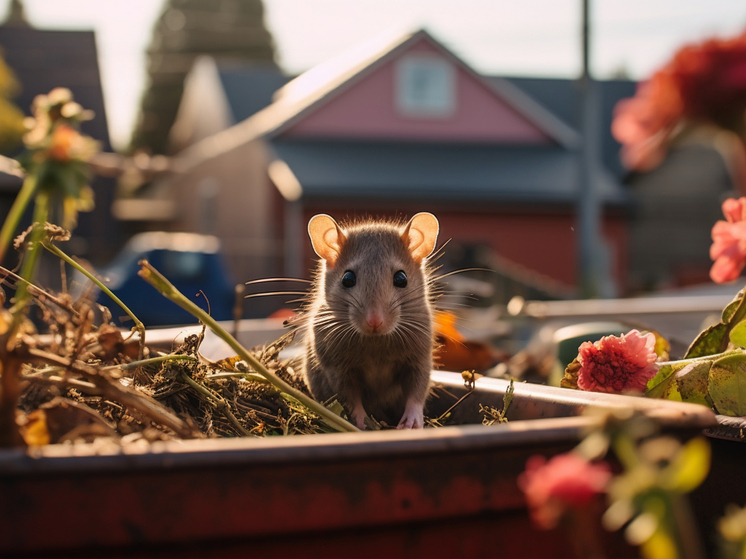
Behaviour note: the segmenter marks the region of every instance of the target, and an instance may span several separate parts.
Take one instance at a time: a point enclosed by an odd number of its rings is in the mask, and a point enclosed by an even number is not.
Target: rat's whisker
[[[245,300],[246,299],[269,296],[286,295],[304,295],[306,292],[296,291],[279,291],[275,292],[266,292],[251,294],[244,296]]]
[[[276,282],[301,282],[310,284],[314,283],[310,280],[299,278],[263,278],[245,282],[244,285],[250,285],[263,283]]]

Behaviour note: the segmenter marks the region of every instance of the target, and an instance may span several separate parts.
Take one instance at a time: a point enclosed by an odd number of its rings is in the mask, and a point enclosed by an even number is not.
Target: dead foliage
[[[204,334],[188,336],[182,344],[166,353],[142,345],[136,335],[121,331],[111,323],[108,311],[92,302],[88,292],[76,300],[68,293],[54,294],[32,285],[29,290],[35,304],[31,307],[44,332],[40,335],[30,320],[23,324],[15,346],[10,354],[22,362],[19,375],[20,394],[15,420],[24,444],[32,446],[57,443],[68,444],[91,442],[102,438],[121,445],[130,442],[174,439],[249,436],[256,437],[330,432],[331,428],[301,402],[279,390],[238,357],[213,362],[201,356],[198,350]],[[254,348],[251,352],[261,364],[295,388],[308,395],[306,385],[297,373],[297,364],[280,358],[280,352],[294,339],[292,331],[267,347]],[[0,268],[0,281],[13,289],[20,279],[10,271]],[[426,420],[429,426],[439,426],[447,422],[450,410],[443,415]],[[336,413],[344,416],[344,411],[337,401],[326,405]],[[371,419],[369,429],[394,428]]]

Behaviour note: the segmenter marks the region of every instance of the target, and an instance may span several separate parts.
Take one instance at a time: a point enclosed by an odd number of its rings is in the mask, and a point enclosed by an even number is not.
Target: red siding
[[[453,116],[441,119],[404,117],[396,109],[394,96],[395,60],[382,66],[333,97],[282,135],[290,137],[298,137],[374,139],[404,139],[426,141],[467,141],[544,144],[552,142],[546,134],[504,102],[491,90],[460,66],[456,64],[456,111]],[[435,54],[440,52],[424,40],[414,44],[405,54],[412,52]]]

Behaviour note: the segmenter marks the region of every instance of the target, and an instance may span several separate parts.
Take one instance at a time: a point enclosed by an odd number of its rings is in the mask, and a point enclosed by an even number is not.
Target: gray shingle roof
[[[578,181],[578,162],[571,138],[579,128],[579,93],[574,80],[533,78],[479,77],[501,96],[554,132],[556,138],[565,139],[552,146],[412,142],[391,140],[361,141],[318,139],[295,140],[282,137],[283,130],[340,88],[345,87],[362,73],[370,71],[410,42],[423,38],[438,45],[429,35],[420,31],[366,57],[348,70],[330,74],[335,77],[304,96],[295,95],[304,76],[291,82],[274,97],[277,102],[261,111],[261,105],[270,104],[273,90],[289,79],[272,69],[220,67],[220,76],[232,111],[237,121],[254,113],[255,117],[225,134],[227,140],[220,145],[231,147],[262,135],[272,146],[278,157],[286,162],[301,183],[305,197],[333,197],[363,198],[386,196],[399,199],[426,196],[447,200],[535,203],[574,203]],[[605,203],[627,205],[632,199],[618,181],[626,174],[619,161],[619,146],[611,136],[610,129],[613,107],[618,100],[634,93],[635,83],[626,81],[600,82],[602,111],[600,193]]]
[[[282,74],[275,66],[218,62],[219,75],[235,122],[240,122],[271,104],[273,94],[292,78]]]
[[[291,78],[272,68],[253,65],[230,65],[220,64],[219,69],[220,75],[235,121],[239,122],[249,117],[270,104],[275,91],[288,82]],[[576,130],[579,130],[579,94],[576,80],[553,78],[506,77],[489,77],[493,81],[506,80],[521,90],[566,124]],[[620,144],[611,136],[611,124],[614,107],[619,100],[634,95],[637,83],[625,80],[598,81],[601,92],[601,155],[603,164],[612,175],[622,179],[628,172],[622,165],[619,156]]]
[[[6,63],[12,68],[22,86],[22,92],[14,101],[26,114],[30,114],[30,105],[37,94],[45,94],[55,87],[67,87],[72,91],[76,102],[95,112],[96,116],[93,120],[83,123],[81,130],[102,142],[105,150],[110,150],[108,129],[98,64],[94,31],[63,31],[41,30],[30,28],[0,26],[0,43]]]
[[[580,102],[579,91],[576,80],[547,78],[508,77],[506,79],[518,87],[567,124],[577,130],[580,126]],[[620,178],[629,173],[622,165],[619,155],[620,145],[611,134],[611,125],[614,107],[618,101],[624,98],[633,96],[636,90],[636,82],[625,80],[598,81],[601,96],[600,109],[601,157],[604,165],[611,173]]]
[[[368,198],[384,196],[399,199],[426,197],[437,200],[554,203],[575,203],[578,167],[576,155],[572,152],[556,146],[501,146],[478,144],[437,144],[402,142],[303,141],[274,139],[271,144],[278,157],[287,163],[302,185],[304,197]],[[601,177],[600,194],[606,203],[623,205],[631,202],[628,194],[610,177]]]

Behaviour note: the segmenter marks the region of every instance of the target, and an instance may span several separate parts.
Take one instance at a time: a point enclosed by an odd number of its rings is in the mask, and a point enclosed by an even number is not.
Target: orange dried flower
[[[51,159],[62,162],[69,162],[72,158],[72,154],[76,146],[80,141],[80,135],[76,130],[69,126],[65,125],[58,125],[51,134],[51,140],[49,150],[49,155]]]

